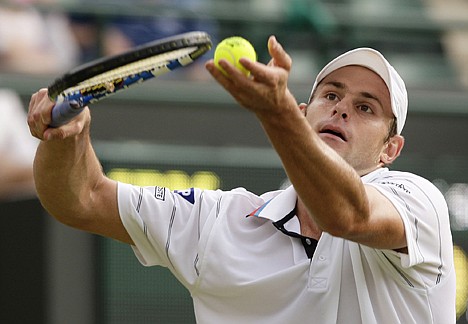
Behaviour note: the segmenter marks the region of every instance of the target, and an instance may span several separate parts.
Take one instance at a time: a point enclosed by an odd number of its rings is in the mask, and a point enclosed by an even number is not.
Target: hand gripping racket
[[[206,32],[195,31],[158,40],[144,44],[122,54],[110,57],[105,57],[82,65],[72,70],[56,80],[48,88],[49,97],[56,102],[52,112],[52,121],[50,127],[58,127],[67,123],[77,115],[88,105],[119,91],[126,89],[131,85],[138,84],[171,71],[179,67],[188,65],[208,51],[213,46],[209,36]]]

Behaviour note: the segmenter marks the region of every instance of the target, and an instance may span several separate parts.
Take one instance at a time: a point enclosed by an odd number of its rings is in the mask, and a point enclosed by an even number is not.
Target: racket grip
[[[54,106],[52,110],[52,123],[48,126],[55,128],[66,124],[76,116],[83,111],[84,107],[81,107],[77,101],[73,100],[70,101],[66,100]]]

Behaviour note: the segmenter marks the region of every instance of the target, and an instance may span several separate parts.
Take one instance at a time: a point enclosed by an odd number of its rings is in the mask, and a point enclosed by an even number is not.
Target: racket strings
[[[186,65],[192,62],[190,55],[197,50],[196,46],[192,47],[184,48],[161,54],[155,55],[117,68],[103,73],[79,83],[77,86],[66,89],[63,93],[65,96],[74,93],[93,88],[107,88],[108,91],[112,92],[115,84],[128,77],[140,74],[144,72],[149,72],[155,75],[159,75],[171,71],[164,68],[175,61],[179,61],[181,65]]]

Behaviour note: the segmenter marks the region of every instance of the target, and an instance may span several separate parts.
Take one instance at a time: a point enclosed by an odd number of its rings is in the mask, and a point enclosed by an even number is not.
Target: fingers
[[[247,70],[251,73],[250,76],[246,76],[227,60],[221,60],[217,63],[225,70],[226,74],[222,73],[214,64],[212,60],[208,61],[206,64],[207,69],[216,80],[219,83],[227,90],[231,93],[231,90],[236,91],[236,87],[244,86],[245,87],[252,87],[254,83],[258,83],[271,84],[276,82],[276,77],[266,65],[252,61],[246,58],[241,58],[239,61],[244,67]]]
[[[90,118],[88,109],[84,111],[72,121],[66,125],[56,128],[49,127],[51,120],[51,113],[55,103],[49,98],[47,89],[41,89],[32,95],[29,105],[28,116],[27,122],[32,136],[44,141],[59,139],[63,139],[80,133]]]
[[[50,112],[53,106],[53,103],[48,97],[47,89],[41,89],[32,95],[29,105],[28,116],[28,124],[32,135],[44,141],[44,132],[48,127],[49,122],[50,124]]]
[[[268,111],[279,111],[290,106],[291,98],[287,83],[291,66],[291,58],[273,36],[269,38],[268,47],[269,51],[272,56],[272,61],[267,65],[260,62],[255,62],[243,57],[238,61],[246,70],[250,71],[250,76],[247,76],[242,73],[232,64],[225,60],[220,60],[218,63],[227,74],[222,73],[215,65],[213,60],[208,61],[205,66],[218,83],[224,87],[233,97],[236,101],[244,107],[258,114],[262,114]],[[294,105],[297,106],[294,98]]]
[[[284,69],[289,72],[291,69],[292,64],[292,60],[290,56],[286,52],[281,45],[277,40],[275,36],[270,36],[268,42],[268,49],[269,53],[272,58],[272,59],[269,64],[269,65],[273,65]]]
[[[242,57],[239,61],[246,69],[250,71],[255,80],[267,84],[273,84],[287,80],[292,64],[292,59],[286,52],[278,41],[277,41],[275,36],[270,36],[268,43],[268,50],[272,58],[268,64],[266,65],[243,58]]]
[[[86,106],[85,109],[77,116],[73,120],[66,124],[57,128],[52,128],[48,127],[43,134],[44,140],[62,140],[73,136],[82,133],[82,132],[86,125],[88,125],[90,120],[90,115],[89,110]]]
[[[268,50],[272,58],[270,62],[266,65],[244,58],[240,58],[239,63],[250,72],[253,77],[258,81],[268,81],[271,77],[271,73],[267,67],[275,67],[283,69],[288,73],[290,72],[292,64],[292,59],[286,52],[278,41],[277,41],[275,36],[270,36],[268,40]],[[218,72],[215,68],[212,60],[205,65],[216,80],[222,84],[223,86],[234,80],[242,80],[242,74],[231,64],[225,60],[221,60],[217,63],[224,69],[227,74],[227,76]],[[224,75],[224,78],[221,76]]]
[[[218,80],[218,77],[223,76],[225,77],[220,79],[231,80],[242,76],[247,77],[230,62],[224,59],[218,61],[219,66],[223,69],[225,73],[222,73],[215,65],[213,60],[209,60],[205,65],[209,72]],[[242,62],[253,62],[246,58],[240,58],[239,62],[246,67]]]
[[[229,64],[226,60],[222,59],[217,63],[223,68],[227,75],[225,75],[215,66],[214,61],[212,58],[211,60],[207,61],[205,65],[206,68],[213,77],[222,85],[223,85],[229,81],[229,79],[228,75],[235,73],[232,68],[231,64]]]

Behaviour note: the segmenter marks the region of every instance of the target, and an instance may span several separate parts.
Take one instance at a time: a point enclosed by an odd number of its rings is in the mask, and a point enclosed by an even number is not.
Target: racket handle
[[[70,101],[66,100],[54,106],[52,110],[52,123],[48,126],[55,128],[66,124],[76,116],[83,111],[84,107],[81,107],[77,101],[74,100]]]

